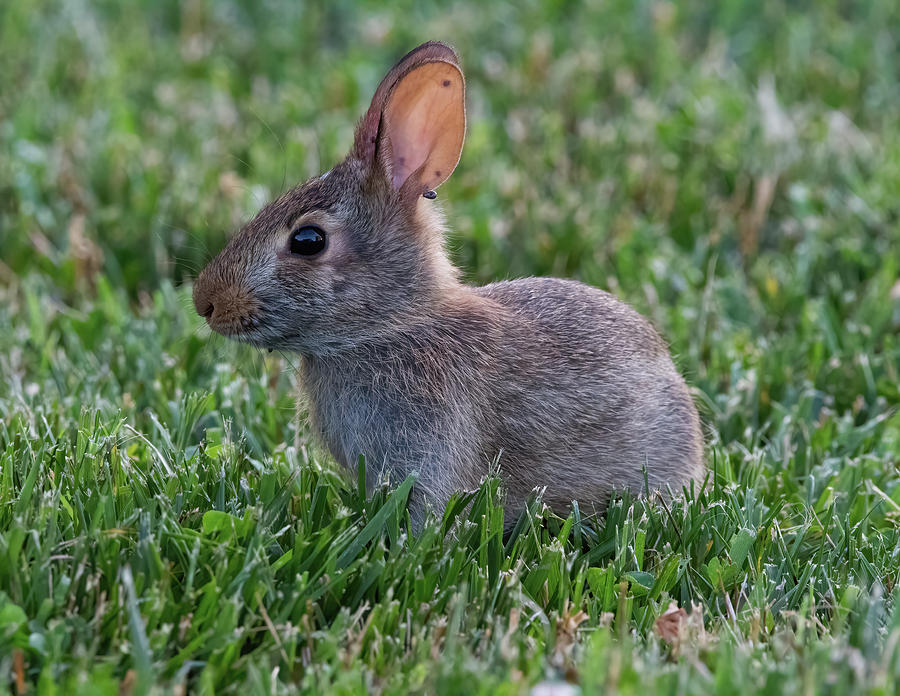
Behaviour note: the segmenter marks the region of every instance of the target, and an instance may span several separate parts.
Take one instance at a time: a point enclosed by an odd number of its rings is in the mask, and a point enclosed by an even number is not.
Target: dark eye
[[[292,254],[309,257],[316,255],[322,251],[326,245],[326,237],[324,231],[315,226],[305,226],[292,231],[290,239],[290,250]]]

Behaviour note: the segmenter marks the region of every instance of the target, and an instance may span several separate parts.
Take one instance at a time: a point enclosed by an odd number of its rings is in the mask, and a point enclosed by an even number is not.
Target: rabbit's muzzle
[[[230,282],[224,278],[214,276],[206,269],[200,275],[194,285],[193,298],[195,309],[200,316],[204,317],[212,330],[225,336],[241,339],[241,334],[260,327],[260,305],[252,292],[239,283]]]

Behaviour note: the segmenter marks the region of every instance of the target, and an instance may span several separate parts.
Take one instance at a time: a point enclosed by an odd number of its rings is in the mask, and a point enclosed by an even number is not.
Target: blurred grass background
[[[278,486],[296,487],[290,514],[251,520],[264,541],[253,547],[269,609],[318,626],[313,688],[329,684],[339,663],[363,683],[401,688],[492,689],[566,673],[553,650],[571,602],[598,589],[576,573],[578,562],[632,583],[627,606],[585,599],[593,641],[580,676],[586,691],[611,683],[624,692],[674,684],[780,692],[831,684],[888,689],[897,677],[896,653],[883,657],[899,555],[896,514],[900,503],[900,5],[893,0],[802,2],[536,1],[517,3],[212,1],[6,0],[0,9],[0,503],[0,667],[14,672],[13,647],[25,656],[27,680],[122,676],[136,665],[144,680],[152,663],[169,685],[203,663],[207,692],[265,682],[273,693],[295,679],[240,571],[203,545],[199,572],[233,610],[220,626],[208,604],[203,624],[187,541],[219,533],[203,513],[285,507]],[[417,611],[396,555],[382,560],[377,536],[360,545],[368,555],[341,575],[350,585],[302,620],[303,607],[285,603],[301,553],[286,567],[273,549],[336,535],[332,565],[380,507],[352,497],[352,485],[328,472],[312,475],[307,451],[284,448],[306,432],[292,420],[291,361],[211,342],[189,307],[190,280],[233,232],[270,198],[344,157],[356,123],[384,72],[411,47],[434,37],[456,45],[468,80],[469,133],[461,164],[438,196],[451,222],[453,256],[473,283],[539,273],[574,277],[612,291],[652,318],[670,343],[701,407],[719,488],[689,509],[699,536],[682,540],[659,509],[627,506],[631,537],[608,527],[591,543],[543,535],[502,567],[526,589],[484,583],[498,573],[477,542],[430,539],[409,552],[429,569],[466,550],[468,581],[444,587],[432,614],[410,620],[431,638],[455,626],[462,637],[447,648],[447,663],[385,676],[404,652],[370,636],[397,629],[389,592],[404,593],[403,608]],[[689,660],[675,668],[650,635],[667,597],[703,604],[720,646],[702,660],[731,675],[717,683]],[[377,607],[369,636],[344,663],[341,608]],[[167,459],[181,478],[151,472],[127,485],[110,461],[126,430],[135,467]],[[143,569],[129,598],[93,620],[98,593],[122,592],[125,565]],[[677,582],[650,600],[632,573],[660,576],[677,549]],[[552,637],[531,624],[512,628],[509,610],[524,603],[547,614]],[[185,644],[166,632],[166,622],[198,610]],[[54,629],[100,638],[84,653],[54,634]],[[550,553],[560,553],[567,570],[542,591]],[[226,437],[233,426],[239,444],[210,455],[201,443]],[[522,651],[535,657],[511,659],[498,642],[506,630]],[[603,616],[613,606],[616,636],[638,641],[609,644]],[[129,631],[142,610],[148,623],[148,645]],[[259,676],[254,660],[285,667],[280,678]],[[606,681],[617,660],[645,666]],[[300,524],[294,512],[307,498],[319,500]],[[69,577],[69,591],[47,589],[53,577]],[[100,570],[88,589],[79,562]],[[457,607],[490,605],[462,619]],[[644,533],[656,555],[643,564]],[[313,554],[304,563],[336,569]],[[236,643],[211,640],[233,630]],[[752,553],[741,549],[752,529]],[[860,670],[845,656],[860,653]]]
[[[0,33],[2,131],[0,135],[0,251],[6,280],[35,272],[51,276],[67,301],[99,272],[134,299],[168,279],[189,279],[258,206],[297,182],[329,168],[347,150],[353,128],[384,71],[413,44],[436,36],[457,46],[468,78],[469,134],[460,169],[441,193],[452,225],[454,255],[474,283],[530,274],[568,275],[615,291],[651,315],[686,360],[685,369],[702,378],[722,333],[746,330],[748,337],[790,331],[811,311],[824,313],[838,344],[872,342],[847,324],[866,295],[886,297],[897,280],[900,70],[897,3],[718,3],[614,2],[491,4],[374,3],[209,3],[193,0],[182,3],[6,2]],[[896,308],[883,301],[861,323],[896,324]],[[713,289],[720,296],[713,313],[707,301]]]

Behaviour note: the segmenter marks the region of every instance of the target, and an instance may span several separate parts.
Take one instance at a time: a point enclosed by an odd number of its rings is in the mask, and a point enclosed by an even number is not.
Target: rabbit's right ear
[[[465,134],[465,91],[464,78],[455,53],[449,46],[438,42],[428,42],[411,51],[387,74],[376,91],[370,107],[357,128],[353,154],[363,161],[381,165],[394,188],[418,196],[438,186],[448,178],[459,161]]]

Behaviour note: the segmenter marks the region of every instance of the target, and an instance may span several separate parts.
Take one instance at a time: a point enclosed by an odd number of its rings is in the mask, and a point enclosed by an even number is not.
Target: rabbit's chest
[[[383,468],[389,461],[392,468],[406,470],[423,455],[424,441],[435,434],[436,422],[442,418],[434,409],[410,399],[396,390],[380,389],[370,381],[350,380],[343,374],[343,378],[316,381],[309,394],[311,422],[333,456],[344,466],[355,468],[359,456],[363,455],[371,465]]]
[[[412,380],[398,380],[394,374],[390,380],[373,372],[357,373],[348,369],[308,374],[304,380],[310,408],[311,423],[327,448],[340,464],[355,471],[360,454],[366,458],[369,483],[373,484],[379,480],[401,480],[411,473],[425,474],[424,469],[443,467],[462,456],[461,449],[469,449],[472,432],[459,417],[465,409],[448,395],[418,389],[419,382]]]

